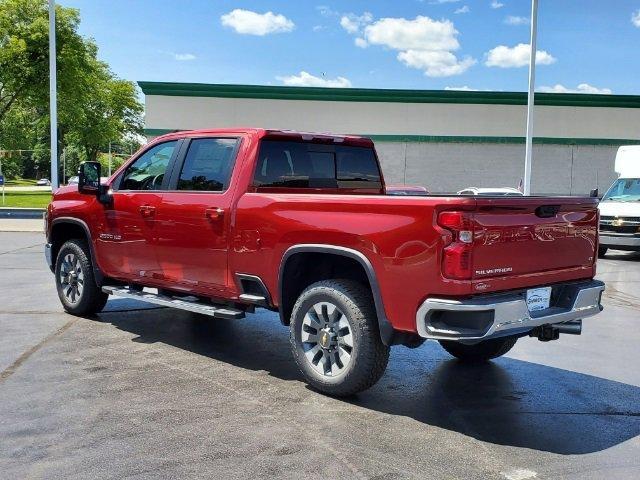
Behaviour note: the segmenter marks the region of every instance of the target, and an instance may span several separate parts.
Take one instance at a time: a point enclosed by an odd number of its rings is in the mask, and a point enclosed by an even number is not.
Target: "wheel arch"
[[[90,258],[93,270],[95,280],[98,286],[102,285],[104,277],[97,263],[94,246],[92,241],[89,227],[83,220],[71,217],[60,217],[52,220],[51,232],[48,240],[51,243],[53,266],[55,270],[55,264],[59,250],[66,241],[76,238],[86,240],[90,251]]]
[[[392,345],[394,336],[394,330],[386,315],[378,281],[375,271],[370,261],[363,253],[351,248],[326,244],[298,244],[287,249],[281,259],[278,277],[278,307],[281,321],[284,325],[288,324],[292,309],[296,299],[301,291],[312,282],[297,284],[292,288],[289,276],[292,263],[297,259],[309,258],[308,255],[323,257],[333,257],[332,262],[336,262],[336,258],[350,261],[352,265],[357,264],[361,270],[362,280],[366,279],[373,298],[381,340],[386,345]],[[361,275],[357,272],[352,272],[351,275]],[[339,260],[335,265],[341,265]],[[309,278],[314,279],[313,274]],[[327,279],[321,277],[316,279]]]

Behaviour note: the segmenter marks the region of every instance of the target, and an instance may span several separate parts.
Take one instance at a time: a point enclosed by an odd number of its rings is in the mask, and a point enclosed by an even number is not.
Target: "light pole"
[[[50,124],[51,156],[51,178],[52,190],[54,191],[59,187],[58,170],[57,133],[57,86],[56,63],[56,40],[55,17],[55,0],[49,0],[49,47],[50,99]]]
[[[532,0],[531,13],[530,57],[529,68],[529,81],[528,90],[527,113],[526,138],[525,145],[525,167],[523,187],[524,195],[531,195],[532,150],[533,125],[535,77],[536,48],[537,34],[537,18],[538,0]]]

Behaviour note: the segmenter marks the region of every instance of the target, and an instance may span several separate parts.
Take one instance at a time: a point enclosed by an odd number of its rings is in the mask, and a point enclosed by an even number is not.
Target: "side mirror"
[[[597,188],[590,190],[590,197],[599,197],[599,193],[598,188]]]
[[[78,171],[78,191],[83,194],[95,195],[96,196],[100,194],[101,166],[99,162],[82,162]]]

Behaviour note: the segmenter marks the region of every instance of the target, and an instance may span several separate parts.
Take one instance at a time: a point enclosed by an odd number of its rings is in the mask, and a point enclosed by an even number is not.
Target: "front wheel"
[[[608,247],[599,246],[598,249],[598,257],[600,258],[604,258],[608,250]]]
[[[93,272],[88,244],[84,240],[72,239],[63,244],[59,251],[56,259],[55,276],[57,292],[64,309],[69,313],[79,316],[89,315],[100,312],[104,307],[108,298],[108,294],[104,293],[96,283]]]
[[[381,340],[371,293],[362,285],[356,282],[347,280],[328,280],[315,283],[305,289],[296,302],[293,309],[290,326],[290,341],[295,360],[308,383],[316,389],[324,393],[335,396],[348,396],[364,390],[374,385],[384,373],[389,358],[389,347],[384,345]]]
[[[451,355],[463,361],[471,363],[482,363],[501,356],[507,353],[517,342],[517,337],[505,337],[487,340],[471,345],[464,344],[459,342],[443,340],[439,341],[442,347]]]

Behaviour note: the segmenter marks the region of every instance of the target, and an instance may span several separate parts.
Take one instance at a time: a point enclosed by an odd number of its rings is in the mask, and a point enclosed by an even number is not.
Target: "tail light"
[[[445,277],[460,280],[467,280],[471,279],[472,273],[472,259],[473,227],[471,214],[467,212],[457,211],[446,211],[440,213],[438,217],[438,225],[451,232],[451,242],[443,249],[443,257],[442,270]]]

